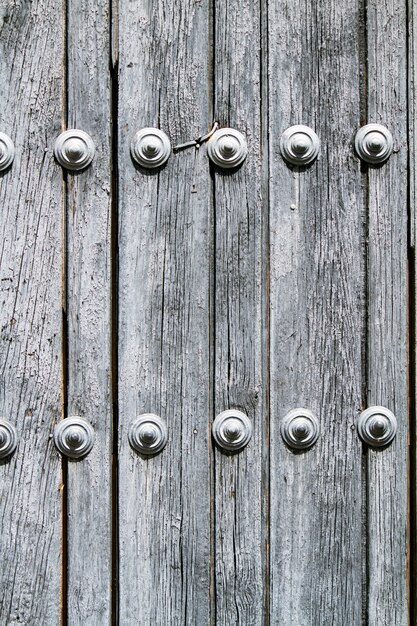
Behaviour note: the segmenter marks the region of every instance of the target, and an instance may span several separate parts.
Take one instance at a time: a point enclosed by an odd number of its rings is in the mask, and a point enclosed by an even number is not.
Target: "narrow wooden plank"
[[[19,442],[16,454],[8,461],[0,462],[0,523],[2,531],[0,545],[0,623],[14,626],[18,624],[56,626],[60,621],[61,529],[61,461],[51,438],[54,425],[61,415],[62,398],[61,323],[62,178],[59,166],[54,164],[52,147],[61,125],[63,93],[63,21],[62,4],[44,0],[2,3],[0,10],[0,81],[1,85],[0,130],[10,135],[16,145],[16,157],[11,170],[0,175],[0,287],[1,295],[0,318],[0,415],[16,426]]]
[[[215,500],[215,588],[216,624],[226,626],[237,624],[254,626],[265,624],[266,588],[266,494],[263,476],[268,451],[266,437],[266,367],[267,343],[263,341],[268,319],[264,312],[265,260],[264,219],[266,208],[262,192],[260,1],[222,0],[215,3],[215,74],[214,79],[215,115],[221,126],[239,130],[248,141],[248,158],[238,171],[215,171],[215,277],[214,290],[215,323],[214,332],[215,416],[226,409],[239,409],[249,417],[253,425],[253,438],[244,450],[231,455],[216,449],[214,494]]]
[[[156,126],[167,132],[173,143],[182,143],[210,129],[212,120],[209,104],[208,59],[209,25],[208,4],[185,0],[136,0],[119,7],[119,319],[119,451],[120,623],[126,626],[160,624],[183,626],[209,623],[210,560],[209,388],[209,282],[211,199],[209,168],[205,151],[192,148],[172,155],[162,171],[144,171],[134,166],[129,153],[129,145],[136,132],[143,127]],[[128,428],[134,417],[147,412],[155,413],[166,421],[169,439],[166,448],[158,455],[147,459],[133,451],[128,444]]]
[[[409,254],[409,283],[410,287],[409,300],[410,317],[409,322],[409,332],[410,402],[409,413],[410,417],[409,428],[409,453],[410,457],[409,468],[410,501],[409,512],[410,518],[409,539],[409,579],[410,583],[409,614],[410,623],[417,621],[417,537],[416,533],[417,523],[417,432],[415,409],[417,402],[417,343],[416,336],[417,302],[416,298],[417,290],[416,256],[415,252],[416,242],[416,211],[417,189],[417,115],[417,2],[413,0],[408,0],[408,97],[409,115],[408,134],[409,142],[408,147],[410,175],[409,210],[410,249]]]
[[[361,343],[364,337],[364,282],[361,175],[359,162],[353,151],[352,140],[360,117],[359,86],[359,46],[360,18],[356,0],[315,2],[281,1],[269,3],[269,47],[270,226],[271,434],[271,602],[270,623],[303,626],[318,624],[362,624],[361,471],[361,447],[353,424],[361,404],[362,387]],[[302,123],[316,130],[322,142],[320,159],[308,168],[287,166],[280,155],[280,136],[287,127]],[[314,448],[295,454],[281,440],[281,421],[288,411],[298,407],[310,409],[319,419],[322,433]]]
[[[68,623],[72,625],[93,626],[111,624],[111,445],[112,423],[111,386],[111,290],[110,275],[111,253],[111,145],[110,137],[111,101],[109,60],[110,56],[110,9],[108,0],[69,0],[67,29],[68,61],[67,92],[68,127],[81,129],[90,134],[96,146],[96,155],[91,166],[83,172],[67,176],[66,222],[67,226],[67,295],[66,308],[68,333],[67,400],[67,416],[78,415],[88,420],[95,429],[95,444],[89,456],[80,461],[68,461],[68,506]]]
[[[406,2],[402,0],[386,1],[368,0],[368,121],[384,124],[391,130],[395,141],[394,153],[386,165],[369,169],[368,317],[368,405],[382,405],[394,412],[398,420],[398,434],[390,447],[381,451],[368,450],[368,532],[369,626],[384,623],[402,626],[408,623],[407,559],[408,421],[407,236],[407,125]]]

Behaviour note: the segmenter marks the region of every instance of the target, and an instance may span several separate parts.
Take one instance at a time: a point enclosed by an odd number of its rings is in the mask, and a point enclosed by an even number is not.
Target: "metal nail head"
[[[297,408],[288,412],[281,422],[281,434],[284,441],[289,447],[299,450],[303,450],[312,447],[319,437],[320,429],[318,419],[310,410],[302,408]]]
[[[17,444],[17,435],[15,427],[7,420],[0,418],[0,459],[4,459],[8,457],[15,451]]]
[[[131,143],[130,147],[132,159],[140,166],[148,169],[152,169],[160,167],[166,163],[171,153],[171,144],[169,138],[162,130],[155,128],[143,128],[136,133]]]
[[[300,166],[304,165],[308,165],[314,161],[318,155],[320,147],[320,141],[318,135],[310,127],[303,125],[295,125],[285,130],[281,137],[280,147],[283,158],[291,164]]]
[[[247,157],[248,149],[246,140],[242,133],[232,128],[225,128],[215,131],[207,143],[208,155],[211,161],[216,165],[222,168],[227,169],[235,168],[242,164]]]
[[[95,147],[92,138],[84,131],[76,129],[70,129],[60,134],[55,142],[54,151],[55,158],[62,167],[70,171],[79,171],[84,169],[90,165],[93,159],[95,152]]]
[[[151,455],[161,452],[167,442],[168,436],[165,421],[155,414],[149,413],[147,414],[142,414],[133,420],[130,426],[128,434],[128,439],[131,446],[134,450],[142,454]]]
[[[14,144],[10,137],[4,133],[0,131],[0,171],[3,171],[9,168],[12,163],[14,159],[15,153],[15,149]]]
[[[379,164],[384,162],[391,156],[393,149],[393,138],[391,132],[385,127],[379,124],[368,124],[358,130],[355,139],[355,148],[358,155],[362,160],[371,164]]]
[[[54,443],[59,452],[63,455],[73,459],[79,459],[86,456],[92,449],[94,442],[94,432],[93,428],[89,422],[80,416],[73,416],[64,419],[55,426],[54,433]]]
[[[367,444],[374,447],[382,447],[391,443],[395,436],[397,431],[397,420],[394,414],[387,408],[380,406],[371,406],[360,414],[357,423],[357,431],[362,440]]]
[[[217,445],[221,448],[228,451],[238,451],[245,447],[251,439],[253,427],[251,421],[247,415],[240,411],[235,409],[230,409],[222,412],[215,419],[212,428],[213,437]]]

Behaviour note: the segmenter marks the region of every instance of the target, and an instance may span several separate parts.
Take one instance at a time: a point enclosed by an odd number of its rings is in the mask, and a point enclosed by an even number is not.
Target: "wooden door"
[[[404,626],[415,623],[415,521],[416,501],[414,204],[415,200],[415,6],[411,0],[333,0],[297,2],[290,0],[65,0],[0,0],[0,530],[0,625],[11,626]],[[243,151],[239,167],[213,161],[224,128]],[[161,167],[149,167],[154,148],[166,144],[169,157]],[[231,451],[214,440],[213,423],[217,439],[247,437],[246,445]],[[138,132],[143,130],[147,138],[148,159],[138,164]],[[157,453],[148,454],[166,427],[166,442]],[[231,416],[228,434],[218,424]]]

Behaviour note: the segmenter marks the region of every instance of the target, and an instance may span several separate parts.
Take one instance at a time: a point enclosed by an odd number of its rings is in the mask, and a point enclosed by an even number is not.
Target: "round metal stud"
[[[317,157],[320,147],[320,140],[316,133],[310,128],[304,125],[295,125],[285,130],[281,137],[280,147],[282,155],[286,161],[294,165],[307,165],[313,162]]]
[[[229,451],[237,451],[245,447],[251,438],[252,434],[252,423],[246,414],[238,410],[232,409],[221,412],[215,419],[212,428],[213,437],[218,446],[223,449]]]
[[[208,143],[208,155],[212,162],[219,167],[228,169],[237,167],[243,163],[247,156],[248,149],[245,137],[237,130],[229,128],[224,128],[215,132],[210,139]]]
[[[156,128],[143,128],[136,133],[131,143],[131,156],[136,163],[142,167],[151,169],[161,167],[169,158],[171,151],[171,144],[167,135],[162,131]]]
[[[318,439],[320,430],[319,423],[315,415],[307,409],[297,408],[288,412],[281,422],[281,434],[284,441],[291,448],[302,450],[311,447]]]
[[[85,131],[74,129],[70,129],[60,134],[55,143],[54,150],[55,157],[59,164],[64,168],[71,171],[78,171],[86,168],[92,162],[95,151],[95,146],[90,136]]]
[[[379,124],[368,124],[358,130],[355,139],[355,148],[358,155],[362,160],[371,164],[378,164],[387,160],[393,152],[393,138],[391,132],[385,127]]]
[[[4,459],[8,457],[15,451],[17,444],[17,434],[15,429],[13,425],[8,421],[0,418],[0,459]]]
[[[360,414],[357,424],[358,433],[362,440],[367,444],[374,447],[382,447],[391,443],[395,436],[397,431],[397,421],[395,415],[387,408],[380,406],[371,406]]]
[[[149,413],[140,415],[131,423],[128,434],[129,443],[133,449],[142,454],[149,455],[159,453],[165,446],[167,442],[167,428],[165,422],[157,415]]]
[[[14,159],[15,154],[15,150],[13,141],[4,133],[0,132],[0,171],[6,170],[12,163]]]
[[[54,443],[59,452],[65,456],[74,459],[78,459],[87,455],[92,449],[94,442],[94,431],[89,422],[78,416],[75,416],[64,419],[55,426],[54,435]]]

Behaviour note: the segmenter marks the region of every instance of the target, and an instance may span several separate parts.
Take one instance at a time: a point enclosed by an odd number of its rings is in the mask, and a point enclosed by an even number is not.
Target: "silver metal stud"
[[[294,165],[307,165],[313,162],[316,158],[319,152],[320,146],[320,140],[316,133],[310,128],[304,125],[295,125],[285,130],[281,137],[280,147],[282,155],[286,161]]]
[[[240,450],[247,445],[251,438],[253,429],[251,421],[245,413],[235,409],[229,409],[219,414],[215,419],[212,428],[213,437],[218,446],[223,449],[229,451],[236,451]]]
[[[4,419],[0,418],[0,459],[4,459],[8,457],[15,451],[17,444],[17,434],[14,426],[8,421]]]
[[[371,164],[377,164],[382,163],[388,159],[392,153],[393,149],[393,138],[391,132],[385,127],[379,124],[368,124],[358,130],[355,139],[355,148],[358,155],[362,160]]]
[[[94,442],[94,431],[90,423],[82,417],[77,416],[73,416],[65,419],[60,422],[55,426],[54,435],[54,443],[59,452],[65,456],[74,459],[78,459],[87,455],[92,449]]]
[[[242,133],[234,129],[228,128],[224,128],[216,131],[208,141],[208,155],[212,162],[219,167],[228,169],[237,167],[243,163],[247,156],[248,149],[246,140]]]
[[[358,433],[362,440],[367,444],[374,447],[382,447],[391,443],[395,436],[397,431],[397,421],[395,415],[387,408],[380,406],[372,406],[361,413],[358,419],[357,426]]]
[[[320,429],[318,419],[310,410],[302,408],[297,408],[288,412],[281,422],[281,434],[284,441],[289,447],[300,450],[310,448],[318,440]]]
[[[167,428],[165,422],[157,415],[149,413],[140,415],[131,423],[128,434],[129,443],[133,449],[142,454],[149,455],[159,453],[165,446],[167,442]]]
[[[168,159],[171,153],[171,144],[167,135],[162,131],[156,128],[143,128],[136,133],[131,143],[131,156],[136,163],[142,167],[151,169],[161,167]]]
[[[76,129],[70,129],[60,134],[55,143],[54,150],[55,158],[62,167],[70,171],[77,171],[85,169],[92,162],[95,151],[95,147],[92,139],[86,132]]]
[[[0,171],[6,170],[12,163],[14,159],[15,153],[15,149],[14,144],[10,137],[4,133],[0,132]]]

